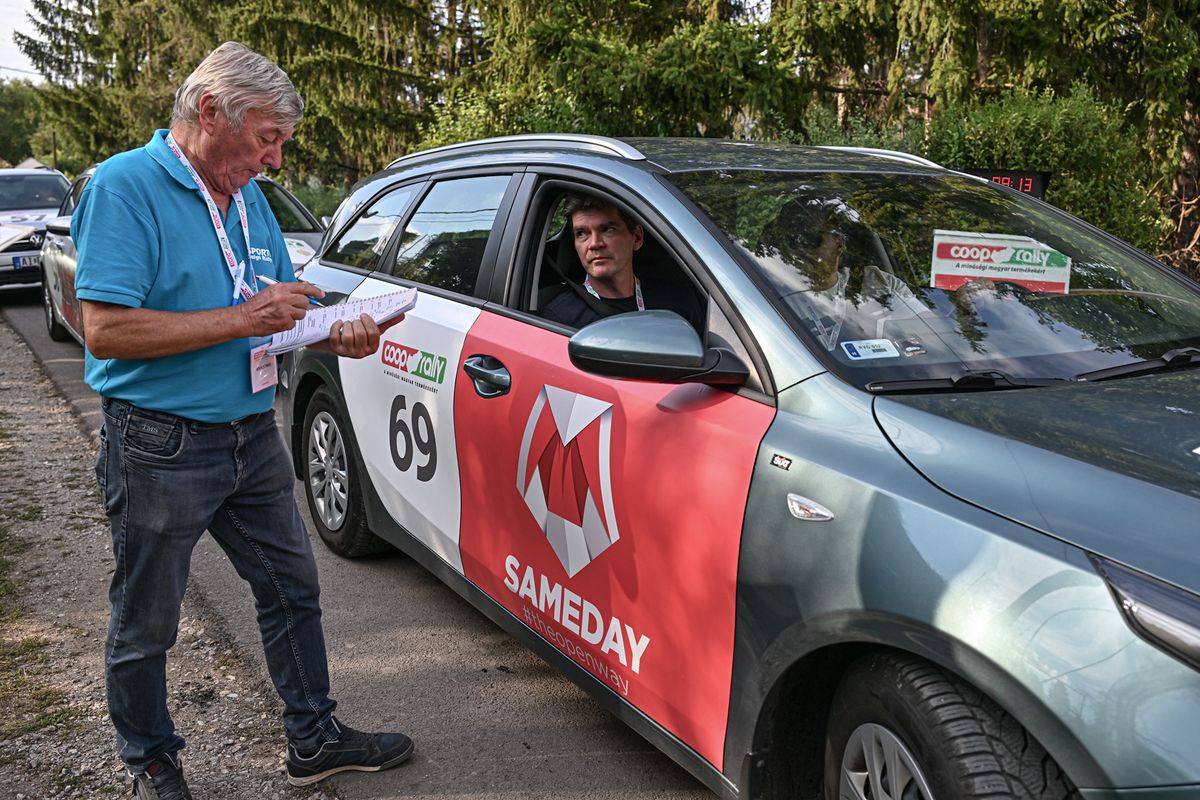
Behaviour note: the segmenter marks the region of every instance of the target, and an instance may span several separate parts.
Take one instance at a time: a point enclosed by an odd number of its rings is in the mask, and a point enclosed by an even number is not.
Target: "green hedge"
[[[1045,200],[1153,254],[1171,226],[1155,200],[1151,188],[1151,163],[1120,109],[1097,100],[1085,87],[1076,87],[1068,94],[1018,92],[986,102],[949,106],[930,122],[924,156],[950,168],[1004,169],[1046,171],[1052,174]]]
[[[1161,250],[1172,227],[1152,193],[1151,163],[1120,109],[1098,101],[1086,88],[1077,87],[1063,97],[1050,92],[1016,92],[991,100],[946,106],[925,128],[918,119],[901,126],[881,126],[873,120],[853,115],[841,126],[830,108],[816,105],[806,113],[801,130],[784,132],[782,139],[805,144],[877,147],[919,154],[952,169],[1006,169],[1050,172],[1051,177],[1045,200],[1153,254]]]

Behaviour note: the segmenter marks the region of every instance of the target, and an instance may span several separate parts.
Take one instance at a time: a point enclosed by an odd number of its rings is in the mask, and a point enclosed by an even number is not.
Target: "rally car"
[[[319,536],[335,553],[353,557],[393,545],[411,555],[723,797],[1195,799],[1200,789],[1200,287],[1129,246],[1038,200],[905,154],[710,140],[616,140],[590,136],[536,135],[469,143],[408,155],[359,185],[341,206],[306,276],[337,301],[417,286],[420,300],[371,357],[353,361],[302,349],[280,366],[285,429]],[[576,331],[539,315],[549,299],[583,278],[562,202],[580,192],[615,205],[645,230],[634,264],[639,279],[705,309],[701,330],[662,307],[608,316]]]

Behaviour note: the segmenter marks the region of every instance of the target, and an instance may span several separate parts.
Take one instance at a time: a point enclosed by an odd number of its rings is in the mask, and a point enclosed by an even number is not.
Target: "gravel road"
[[[128,797],[130,784],[116,755],[105,706],[102,649],[108,614],[106,591],[113,570],[108,526],[100,507],[92,466],[94,443],[40,369],[24,342],[4,323],[0,328],[0,593],[0,800]],[[170,705],[178,728],[190,741],[181,755],[196,799],[259,800],[266,798],[338,798],[333,787],[293,789],[285,783],[279,701],[256,667],[243,659],[215,615],[190,591],[184,605],[178,641],[168,660]]]

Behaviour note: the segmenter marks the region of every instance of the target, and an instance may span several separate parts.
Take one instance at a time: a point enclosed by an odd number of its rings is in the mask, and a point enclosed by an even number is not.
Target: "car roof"
[[[449,161],[464,157],[496,156],[510,159],[523,153],[544,155],[555,152],[605,156],[670,173],[726,169],[782,171],[837,171],[943,173],[947,170],[934,163],[909,153],[871,148],[806,146],[774,142],[704,138],[614,138],[584,134],[549,133],[508,136],[459,143],[408,154],[391,162],[386,169],[392,170],[435,161]]]
[[[62,176],[62,173],[51,168],[0,168],[0,175],[13,175],[17,176],[38,175],[43,175],[48,174]]]

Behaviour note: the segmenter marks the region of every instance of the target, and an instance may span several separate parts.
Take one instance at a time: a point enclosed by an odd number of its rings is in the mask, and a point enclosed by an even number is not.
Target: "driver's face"
[[[575,212],[571,218],[575,247],[581,263],[589,276],[598,280],[612,280],[633,269],[633,253],[642,246],[644,233],[641,225],[635,225],[631,231],[616,209],[609,207],[602,209],[589,209]]]

